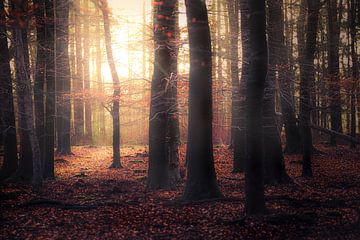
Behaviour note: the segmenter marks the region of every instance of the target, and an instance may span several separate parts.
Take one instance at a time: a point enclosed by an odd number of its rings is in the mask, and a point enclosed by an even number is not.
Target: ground
[[[0,227],[0,239],[219,239],[360,239],[360,151],[350,151],[347,146],[333,148],[323,145],[316,147],[323,152],[313,157],[314,179],[301,179],[301,155],[286,156],[286,167],[290,176],[295,180],[293,184],[266,187],[266,198],[268,214],[261,217],[244,217],[244,174],[231,174],[232,160],[231,151],[225,147],[215,147],[215,158],[218,181],[225,198],[221,200],[204,202],[186,203],[179,201],[183,187],[182,182],[176,190],[167,191],[149,192],[145,190],[147,162],[147,155],[145,147],[128,147],[121,150],[123,168],[119,170],[108,169],[111,163],[111,149],[106,147],[73,147],[74,156],[56,158],[56,180],[46,182],[42,190],[35,190],[25,185],[7,183],[1,186]],[[184,160],[184,147],[182,147],[180,157]]]

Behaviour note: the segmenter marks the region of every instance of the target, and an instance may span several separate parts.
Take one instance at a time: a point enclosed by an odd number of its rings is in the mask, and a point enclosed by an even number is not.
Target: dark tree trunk
[[[294,154],[302,152],[301,146],[301,142],[299,128],[297,122],[295,110],[294,91],[294,86],[295,76],[293,58],[292,45],[291,47],[292,35],[287,46],[284,36],[284,13],[282,7],[282,1],[275,1],[278,3],[274,7],[275,14],[280,14],[276,19],[276,25],[278,30],[279,38],[279,42],[276,44],[279,44],[278,71],[280,90],[281,92],[280,97],[282,114],[282,118],[284,123],[286,142],[284,153],[285,152],[289,154]]]
[[[26,14],[27,10],[27,1],[24,0],[20,1],[12,1],[11,3],[11,18],[16,24],[13,29],[13,46],[16,46],[15,50],[16,58],[15,56],[16,76],[16,91],[17,95],[19,131],[20,141],[19,168],[13,176],[14,179],[18,179],[26,181],[30,181],[33,176],[33,158],[32,147],[30,137],[30,129],[27,127],[33,123],[29,122],[29,117],[26,113],[28,105],[27,93],[31,98],[31,94],[26,91],[30,89],[29,52],[28,49],[27,26],[28,23]],[[19,26],[20,21],[26,24],[25,26]],[[17,18],[21,15],[20,19]]]
[[[259,1],[248,0],[249,12],[249,31],[250,51],[251,55],[249,79],[247,80],[246,87],[246,149],[247,155],[245,167],[245,183],[246,205],[246,213],[250,215],[264,213],[265,209],[263,171],[263,136],[262,113],[263,100],[267,69],[268,53],[266,35],[266,19],[265,0]]]
[[[230,55],[231,59],[231,83],[232,87],[231,106],[231,113],[232,111],[231,120],[231,146],[233,149],[241,147],[239,141],[239,136],[235,136],[239,134],[240,122],[240,109],[241,99],[240,90],[239,67],[239,46],[238,42],[239,32],[239,11],[240,5],[237,1],[231,0],[227,0],[228,8],[228,14],[230,26],[230,43],[231,51]],[[238,160],[234,154],[233,172],[238,172],[242,170],[240,166],[236,166],[238,165],[236,160]]]
[[[0,173],[0,179],[4,179],[8,177],[13,174],[16,170],[18,166],[17,147],[17,141],[15,119],[14,107],[13,98],[13,89],[11,74],[10,63],[9,48],[8,50],[7,29],[5,23],[6,21],[4,4],[4,0],[0,0],[0,70],[0,87],[1,91],[0,96],[0,107],[1,115],[0,124],[2,125],[2,129],[0,129],[2,132],[2,137],[1,142],[3,143],[4,151],[4,159],[2,167]]]
[[[312,176],[311,157],[312,150],[312,146],[311,119],[311,95],[310,88],[315,80],[314,57],[316,49],[316,39],[318,22],[319,12],[320,5],[319,0],[307,0],[307,20],[306,39],[304,52],[303,63],[301,67],[300,86],[300,123],[302,135],[303,145],[303,166],[302,175],[307,177]]]
[[[75,7],[75,33],[76,55],[76,76],[73,84],[75,92],[74,101],[74,116],[75,138],[75,143],[79,145],[83,144],[84,138],[84,95],[83,97],[84,89],[83,67],[82,46],[82,40],[81,21],[81,17],[80,6],[79,1],[75,1],[74,5]]]
[[[337,0],[329,0],[328,3],[328,65],[330,77],[330,94],[331,126],[331,130],[338,132],[342,132],[341,99],[340,93],[339,56],[340,27],[341,18],[342,14],[341,7],[342,9],[342,0],[340,0],[340,3],[338,7]],[[336,141],[335,136],[331,136],[330,141],[331,145],[336,145]]]
[[[155,52],[154,69],[151,87],[151,101],[150,108],[149,131],[149,155],[148,178],[147,188],[152,190],[168,188],[170,186],[169,177],[169,165],[167,136],[167,123],[169,123],[169,116],[167,100],[167,86],[168,82],[172,80],[171,71],[175,67],[171,65],[173,51],[171,45],[173,41],[173,36],[175,36],[175,26],[176,20],[174,16],[176,13],[176,1],[171,0],[162,2],[160,1],[155,1],[154,10],[154,28]]]
[[[33,112],[33,106],[31,90],[31,83],[29,73],[28,57],[27,44],[24,40],[27,40],[24,35],[27,28],[26,9],[26,5],[25,1],[12,1],[12,11],[11,15],[14,21],[13,40],[14,40],[13,44],[15,47],[14,51],[16,74],[17,93],[20,115],[19,120],[22,133],[23,138],[20,139],[27,142],[20,144],[23,146],[26,143],[26,147],[31,149],[25,152],[30,152],[30,155],[22,155],[22,159],[20,162],[20,177],[27,177],[30,175],[29,170],[30,169],[33,186],[40,186],[42,183],[42,170],[41,155],[38,141],[35,130]],[[26,24],[24,28],[23,22]],[[33,160],[30,163],[29,159]]]
[[[70,137],[71,125],[71,104],[70,99],[71,81],[68,46],[69,44],[69,1],[67,0],[64,2],[57,1],[56,4],[56,43],[56,62],[57,106],[57,152],[62,155],[67,155],[71,154],[71,141]]]
[[[268,29],[269,51],[269,66],[268,73],[265,85],[265,93],[263,105],[264,144],[265,142],[264,148],[264,181],[268,184],[274,184],[286,182],[289,178],[286,172],[285,167],[278,124],[276,119],[275,106],[275,86],[278,79],[277,77],[283,69],[279,70],[280,67],[285,67],[280,65],[281,57],[279,54],[279,48],[284,47],[284,33],[282,7],[282,1],[272,0],[268,0]]]
[[[239,119],[236,127],[236,131],[234,131],[234,155],[233,172],[241,172],[245,170],[246,148],[246,142],[245,109],[245,103],[246,85],[249,75],[250,52],[249,27],[249,9],[247,0],[240,0],[241,25],[242,56],[241,77],[239,88],[239,94],[238,113]]]
[[[206,199],[223,197],[217,185],[214,163],[212,137],[212,63],[211,42],[206,5],[205,1],[199,0],[185,0],[189,38],[190,52],[189,115],[188,137],[186,158],[187,164],[187,179],[183,199],[188,201]]]
[[[45,118],[45,144],[44,148],[43,171],[43,177],[47,179],[54,179],[54,159],[55,137],[55,43],[55,27],[54,4],[53,0],[45,0],[46,18],[46,37],[45,41],[46,51],[46,72],[45,76],[46,80],[46,95]]]
[[[110,27],[109,10],[107,0],[102,0],[100,7],[102,9],[104,25],[105,41],[107,57],[113,81],[114,90],[113,95],[112,117],[113,121],[113,162],[109,168],[121,168],[120,155],[120,115],[119,111],[120,91],[120,82],[116,68],[111,44],[111,36]]]
[[[351,74],[353,83],[351,87],[351,101],[350,99],[351,104],[350,109],[351,107],[351,136],[355,138],[356,136],[356,90],[358,90],[357,95],[358,93],[358,106],[360,106],[360,91],[359,93],[360,87],[357,85],[359,84],[358,75],[358,58],[356,50],[356,43],[357,39],[356,32],[356,4],[355,6],[356,1],[355,0],[351,0],[350,3],[350,23],[351,45],[351,50],[352,68],[352,72]],[[351,148],[355,149],[356,145],[355,143],[351,143]],[[358,109],[358,114],[360,114],[360,109]],[[360,122],[359,124],[359,130],[360,128]],[[358,14],[360,17],[360,12]],[[355,88],[357,87],[358,89]]]
[[[172,33],[170,39],[169,38],[170,44],[171,55],[170,64],[170,74],[169,81],[167,84],[167,92],[168,98],[167,102],[168,106],[168,115],[166,127],[167,131],[167,135],[166,139],[167,141],[169,168],[169,178],[171,186],[175,184],[181,180],[180,171],[179,158],[178,147],[180,143],[179,115],[178,102],[177,84],[178,80],[178,55],[180,35],[179,23],[178,10],[178,1],[174,0],[175,8],[172,15],[170,16],[171,20],[171,25],[169,25],[168,30]]]
[[[84,53],[84,57],[83,61],[84,65],[84,88],[86,93],[85,102],[85,141],[88,145],[93,143],[92,136],[92,110],[90,98],[90,58],[90,29],[89,20],[90,22],[89,13],[89,1],[91,0],[84,0],[84,35],[83,45]]]
[[[36,10],[35,14],[36,18],[37,46],[36,67],[35,71],[34,84],[34,101],[35,123],[37,136],[39,143],[41,154],[41,158],[43,159],[44,150],[45,126],[45,114],[44,96],[45,78],[46,56],[46,49],[45,44],[46,40],[45,21],[45,0],[33,0],[34,5]]]

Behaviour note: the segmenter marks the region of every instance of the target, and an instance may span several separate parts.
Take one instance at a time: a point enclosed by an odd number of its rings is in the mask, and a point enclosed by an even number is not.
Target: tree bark
[[[111,37],[110,24],[108,3],[107,0],[100,0],[98,4],[100,3],[100,7],[103,15],[104,27],[105,39],[105,43],[108,61],[113,81],[114,90],[113,95],[112,117],[113,119],[113,162],[109,168],[121,168],[120,155],[120,115],[119,111],[120,91],[120,82],[116,68],[111,43]]]
[[[304,177],[308,177],[312,176],[311,157],[312,150],[313,146],[312,144],[311,121],[311,96],[310,87],[315,80],[314,57],[316,49],[316,40],[318,21],[320,5],[319,0],[307,0],[307,20],[306,39],[304,53],[303,63],[301,67],[300,86],[300,125],[302,134],[303,146],[303,165],[302,174]]]
[[[264,149],[263,138],[262,111],[264,93],[267,70],[268,53],[266,35],[266,19],[265,0],[259,1],[248,0],[249,12],[249,35],[251,60],[249,78],[246,84],[246,151],[247,155],[245,167],[245,193],[246,197],[245,202],[246,213],[250,215],[265,213],[264,187],[263,176],[263,153]]]
[[[30,165],[28,160],[23,159],[20,163],[29,166],[32,172],[32,182],[34,186],[40,186],[42,183],[42,170],[41,155],[38,141],[35,130],[33,112],[33,106],[31,90],[31,84],[29,75],[28,58],[24,56],[29,53],[24,51],[24,49],[28,49],[24,46],[28,42],[24,42],[24,32],[27,28],[26,10],[25,9],[26,5],[24,1],[12,1],[12,15],[14,22],[14,31],[13,43],[15,47],[14,51],[16,71],[16,77],[18,100],[19,106],[23,106],[18,110],[23,110],[20,115],[20,126],[25,128],[21,130],[24,131],[23,136],[27,137],[20,140],[28,140],[29,145],[30,147],[31,155],[23,156],[22,157],[27,159],[31,156],[32,164]]]
[[[0,0],[0,70],[0,87],[1,91],[0,96],[0,123],[2,127],[0,131],[2,131],[2,137],[1,141],[4,147],[4,158],[2,167],[0,173],[0,179],[4,179],[10,176],[15,172],[18,167],[17,146],[17,140],[15,120],[14,106],[13,97],[13,87],[11,73],[10,62],[10,58],[8,46],[6,20],[6,15],[4,5],[4,0]]]
[[[238,122],[238,126],[236,126],[236,131],[234,131],[235,136],[234,139],[234,154],[233,173],[245,171],[246,147],[246,140],[245,111],[245,105],[246,85],[249,75],[250,52],[249,25],[249,9],[247,0],[240,0],[241,25],[241,32],[242,54],[241,79],[240,81],[239,90],[238,116],[239,116]]]
[[[223,197],[217,185],[213,154],[212,133],[212,64],[211,41],[206,5],[205,1],[199,0],[185,0],[190,48],[190,62],[189,105],[188,138],[186,158],[187,164],[187,179],[183,199],[189,201]]]
[[[280,134],[275,111],[275,86],[277,81],[279,81],[278,77],[284,69],[279,69],[286,66],[281,65],[281,55],[279,55],[279,49],[284,48],[284,35],[282,1],[274,0],[268,0],[268,23],[267,27],[268,31],[269,51],[269,65],[267,78],[265,84],[265,93],[263,105],[264,144],[265,143],[264,147],[264,181],[268,184],[274,184],[286,182],[289,178],[286,172],[280,137]]]
[[[148,178],[147,188],[152,190],[168,188],[170,186],[169,171],[169,143],[167,139],[167,132],[171,128],[167,129],[167,123],[171,123],[169,121],[170,112],[169,114],[168,109],[167,97],[169,97],[168,88],[167,84],[172,84],[171,70],[174,70],[174,64],[172,67],[172,55],[173,53],[171,45],[175,34],[175,26],[176,20],[173,15],[176,14],[176,1],[170,0],[168,1],[154,1],[154,32],[155,50],[154,69],[151,87],[150,120],[149,123],[149,155]]]
[[[84,56],[83,61],[84,65],[84,87],[86,95],[85,98],[85,140],[86,144],[92,144],[93,141],[92,136],[92,112],[90,92],[90,58],[89,60],[90,54],[90,29],[89,20],[90,22],[89,13],[89,0],[84,0],[84,13],[83,17],[84,21],[84,35],[83,33],[84,38],[83,42]]]
[[[341,7],[342,9],[342,0],[340,0],[340,4],[338,6],[337,0],[329,0],[327,4],[328,4],[328,61],[328,65],[330,77],[330,92],[331,130],[338,132],[342,132],[342,120],[340,86],[340,78],[339,53],[340,31],[340,25],[342,14]],[[330,138],[330,142],[332,145],[336,145],[336,138],[332,135]]]
[[[85,135],[84,128],[84,81],[82,49],[82,37],[81,24],[82,26],[81,18],[80,5],[79,0],[75,0],[74,7],[75,5],[75,33],[76,55],[76,76],[73,84],[75,92],[74,99],[74,116],[75,138],[75,143],[79,145],[84,144],[84,133]]]
[[[70,99],[71,83],[70,63],[68,46],[69,44],[69,1],[67,0],[64,2],[60,1],[56,1],[56,68],[57,112],[57,152],[62,155],[70,155],[71,153],[71,105]]]
[[[45,105],[44,101],[45,79],[46,57],[46,48],[45,44],[46,40],[45,21],[45,0],[33,0],[36,9],[35,13],[36,21],[37,45],[36,66],[34,80],[34,101],[35,123],[37,136],[39,143],[41,154],[42,162],[43,160],[44,153],[45,131]]]
[[[46,31],[46,38],[45,42],[46,50],[46,72],[45,76],[46,80],[46,95],[45,118],[45,144],[44,148],[43,171],[43,177],[47,179],[54,179],[54,159],[55,137],[55,97],[56,93],[55,84],[55,31],[54,0],[45,0],[46,20],[46,25],[45,23]]]
[[[34,154],[32,150],[30,131],[29,126],[33,123],[29,122],[29,117],[26,112],[28,111],[29,106],[28,97],[31,97],[31,93],[26,92],[31,89],[30,80],[29,62],[28,39],[27,35],[28,23],[26,14],[27,10],[27,0],[17,1],[14,0],[10,2],[11,6],[11,18],[15,23],[13,29],[13,46],[16,46],[15,51],[15,59],[16,91],[17,95],[19,131],[20,141],[19,167],[15,174],[11,178],[27,181],[31,181],[33,174],[33,159]]]

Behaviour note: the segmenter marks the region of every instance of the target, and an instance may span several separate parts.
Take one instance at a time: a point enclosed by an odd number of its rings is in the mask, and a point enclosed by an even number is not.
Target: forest
[[[360,239],[360,0],[50,0],[0,0],[0,239],[298,239]]]

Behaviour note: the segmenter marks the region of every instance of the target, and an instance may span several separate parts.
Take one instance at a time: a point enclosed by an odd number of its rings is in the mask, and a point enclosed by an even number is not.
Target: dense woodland
[[[143,239],[360,239],[360,233],[360,93],[359,60],[360,0],[140,0],[137,17],[128,17],[106,0],[0,0],[0,207],[1,239],[43,238]],[[117,1],[116,5],[126,9],[127,1]]]

